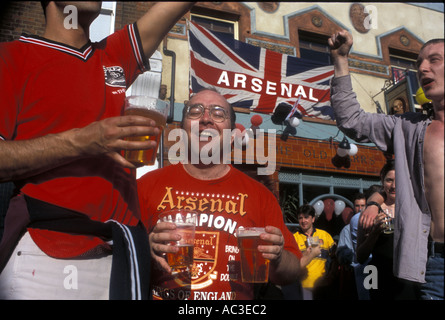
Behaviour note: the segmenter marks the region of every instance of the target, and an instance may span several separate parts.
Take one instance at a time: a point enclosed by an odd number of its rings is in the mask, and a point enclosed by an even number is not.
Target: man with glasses
[[[165,167],[146,174],[138,180],[138,189],[142,218],[147,230],[151,231],[149,237],[152,259],[155,264],[152,286],[154,299],[188,299],[195,300],[226,299],[254,299],[259,297],[255,293],[253,284],[241,282],[239,253],[235,232],[238,227],[267,227],[261,238],[268,244],[257,247],[265,258],[270,260],[269,280],[276,284],[286,284],[295,281],[299,267],[299,258],[301,254],[292,235],[285,226],[279,204],[273,194],[263,185],[223,161],[223,145],[232,141],[224,141],[224,130],[231,130],[235,128],[235,113],[225,98],[214,90],[205,89],[192,96],[184,108],[181,125],[189,151],[188,158],[181,163]],[[196,211],[199,215],[196,230],[193,267],[191,271],[191,287],[178,285],[179,279],[171,274],[171,269],[163,256],[168,252],[175,253],[178,249],[174,246],[165,245],[167,241],[175,240],[175,234],[168,232],[174,229],[174,225],[165,222],[157,223],[158,214],[174,209],[181,209]],[[200,156],[204,148],[218,141],[220,149],[212,148],[212,152],[219,151],[219,161],[205,162]]]

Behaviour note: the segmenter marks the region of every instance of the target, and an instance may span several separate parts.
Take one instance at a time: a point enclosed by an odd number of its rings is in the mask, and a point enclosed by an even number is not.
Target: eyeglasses
[[[213,121],[218,122],[222,122],[226,120],[228,118],[226,110],[222,107],[217,105],[211,105],[210,108],[205,108],[203,105],[199,104],[194,104],[196,105],[187,106],[187,117],[190,119],[196,120],[201,118],[203,116],[206,109],[209,110],[210,117],[211,117]]]

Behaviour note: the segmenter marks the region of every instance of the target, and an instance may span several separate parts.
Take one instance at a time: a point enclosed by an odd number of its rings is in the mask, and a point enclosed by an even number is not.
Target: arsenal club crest
[[[108,86],[115,87],[120,87],[124,88],[126,87],[126,83],[125,76],[123,68],[119,66],[115,66],[107,67],[103,66],[104,74],[105,78],[105,82]]]
[[[219,232],[211,232],[197,231],[195,237],[194,262],[191,273],[192,283],[192,290],[197,290],[202,289],[212,284],[217,279],[218,273],[215,269],[216,267],[218,255]]]

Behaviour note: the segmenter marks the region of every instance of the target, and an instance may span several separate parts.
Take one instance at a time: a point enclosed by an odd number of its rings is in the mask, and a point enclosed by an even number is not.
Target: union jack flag
[[[394,84],[396,84],[406,78],[406,71],[407,70],[403,69],[392,67],[391,70],[392,70],[393,80]]]
[[[311,61],[279,53],[238,41],[229,36],[218,33],[214,33],[193,22],[189,21],[188,36],[190,52],[190,89],[191,93],[199,91],[202,87],[215,87],[234,107],[250,109],[255,112],[267,114],[272,114],[279,103],[287,103],[291,109],[296,103],[298,110],[302,115],[321,119],[334,120],[334,114],[330,104],[330,90],[329,81],[333,75],[333,66],[322,65]]]

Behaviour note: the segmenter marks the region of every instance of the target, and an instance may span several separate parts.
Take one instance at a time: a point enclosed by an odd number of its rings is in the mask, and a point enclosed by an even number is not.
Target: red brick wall
[[[344,173],[358,175],[374,176],[378,177],[381,169],[386,162],[383,153],[374,147],[358,146],[358,153],[354,156],[350,156],[350,168],[341,167],[337,169],[332,163],[332,159],[336,154],[338,142],[331,143],[328,141],[322,141],[311,139],[293,137],[289,137],[286,142],[282,141],[277,135],[276,143],[277,147],[277,166],[296,168],[336,173]]]
[[[150,7],[154,4],[153,2],[137,1],[128,1],[123,2],[117,2],[116,9],[115,30],[121,29],[126,25],[134,22],[138,20],[142,15],[148,11]]]
[[[339,142],[322,141],[313,139],[294,137],[289,137],[286,142],[280,139],[280,135],[276,135],[276,170],[286,167],[313,171],[357,175],[379,177],[380,170],[386,162],[385,156],[377,148],[359,145],[357,154],[350,158],[350,168],[343,167],[339,168],[335,167],[332,163],[332,159],[335,155]],[[242,152],[242,157],[243,163],[256,163],[258,153],[267,157],[268,153],[267,149],[268,145],[267,140],[260,143],[257,139],[254,144],[248,144],[259,149],[252,152]],[[168,158],[168,150],[175,142],[168,141],[168,132],[177,127],[174,123],[169,125],[165,133],[164,143],[165,143],[164,155],[165,165],[169,165]],[[253,159],[247,156],[252,154],[255,155]],[[263,150],[266,146],[266,151]]]
[[[0,6],[0,42],[5,42],[14,40],[19,38],[22,33],[42,35],[44,31],[45,20],[42,7],[41,6],[40,1],[4,1]]]
[[[45,21],[42,7],[39,1],[4,1],[0,6],[0,42],[5,42],[14,40],[19,38],[22,33],[42,35],[44,31]],[[129,1],[131,2],[117,2],[116,12],[115,29],[118,30],[127,24],[135,22],[139,18],[155,3],[149,2]]]

